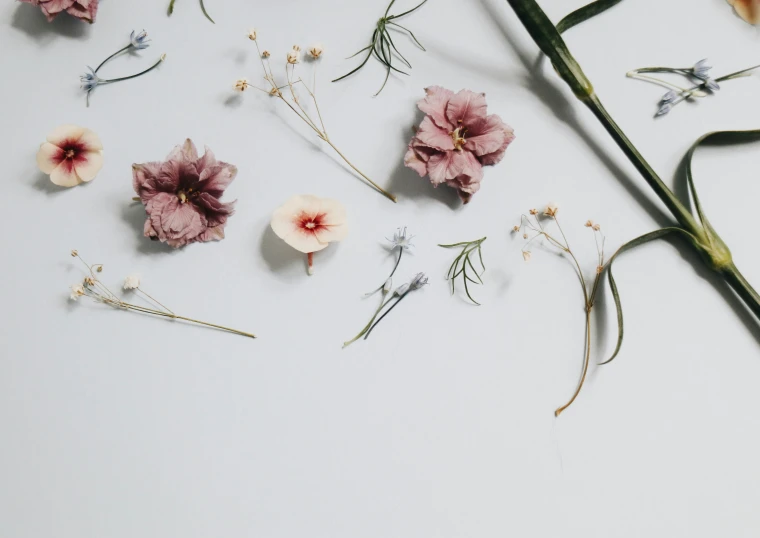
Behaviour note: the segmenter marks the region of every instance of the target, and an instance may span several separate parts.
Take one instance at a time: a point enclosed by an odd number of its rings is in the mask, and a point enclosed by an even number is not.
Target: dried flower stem
[[[281,100],[305,123],[342,158],[344,162],[377,191],[393,202],[397,202],[396,197],[378,185],[359,169],[337,148],[328,135],[315,94],[301,78],[295,79],[295,65],[286,64],[287,84],[283,86],[277,85],[268,59],[263,56],[258,44],[258,40],[254,40],[264,73],[264,77],[271,87],[268,91],[246,82],[245,86],[260,90]],[[305,88],[314,104],[318,116],[319,124],[315,121],[303,107],[294,89],[294,85],[299,83]],[[291,99],[286,98],[281,90],[286,87],[290,90]]]
[[[114,307],[166,318],[185,321],[218,329],[256,339],[256,335],[224,326],[178,315],[138,287],[136,289],[165,310],[160,310],[133,304],[122,300],[107,288],[97,277],[94,272],[102,272],[102,264],[88,264],[76,251],[72,251],[72,255],[77,258],[87,267],[89,275],[84,282],[84,295],[94,300]]]

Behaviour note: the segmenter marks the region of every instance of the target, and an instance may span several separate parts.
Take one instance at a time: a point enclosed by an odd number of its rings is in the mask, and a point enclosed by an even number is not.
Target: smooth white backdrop
[[[373,99],[384,73],[376,61],[342,83],[328,83],[357,64],[343,58],[364,46],[385,6],[381,0],[205,1],[217,25],[205,20],[196,1],[178,0],[174,16],[167,19],[163,0],[103,1],[95,26],[62,17],[50,26],[32,6],[7,1],[0,9],[3,194],[0,346],[0,534],[3,538],[242,537],[524,537],[757,536],[760,531],[760,417],[760,330],[738,302],[679,243],[653,243],[621,258],[615,267],[626,314],[626,342],[616,362],[593,371],[579,400],[558,420],[552,413],[575,389],[583,354],[583,301],[569,263],[539,248],[526,265],[511,229],[525,210],[557,201],[568,237],[592,275],[595,250],[585,220],[601,222],[610,249],[670,221],[660,203],[587,111],[572,98],[503,0],[433,0],[404,22],[428,49],[424,53],[401,35],[395,40],[414,66],[409,77],[392,77],[384,93]],[[678,164],[690,144],[705,131],[760,128],[757,76],[726,83],[717,96],[679,106],[664,120],[651,118],[663,89],[625,78],[627,70],[648,65],[687,65],[708,56],[718,76],[758,63],[758,31],[737,18],[724,0],[629,1],[567,33],[567,41],[612,114],[669,185],[681,180]],[[515,128],[517,137],[502,163],[486,170],[482,190],[463,208],[449,189],[435,189],[401,165],[424,86],[486,91],[490,109]],[[143,208],[131,202],[131,163],[161,159],[188,136],[240,170],[225,196],[239,201],[224,241],[174,250],[142,238]],[[318,90],[328,128],[337,145],[370,176],[400,196],[395,206],[356,180],[283,106],[263,94],[233,95],[233,80],[262,74],[246,31],[253,26],[278,61],[293,44],[324,43]],[[758,144],[700,149],[694,174],[707,211],[749,280],[760,285]],[[145,289],[179,313],[256,332],[257,340],[67,300],[67,287],[84,275],[68,254],[71,248],[106,267],[101,278],[116,289],[129,272],[141,272]],[[308,193],[340,199],[348,209],[351,233],[345,241],[316,255],[316,275],[306,276],[303,259],[267,228],[272,211],[291,195]],[[84,125],[99,133],[105,146],[105,166],[93,183],[69,190],[56,188],[36,168],[35,153],[48,132],[64,122]],[[416,235],[414,254],[403,259],[398,280],[426,270],[432,285],[405,300],[367,341],[341,351],[341,343],[363,326],[375,303],[360,296],[383,280],[392,265],[383,239],[404,224]],[[110,63],[104,76],[135,73],[166,51],[166,64],[146,77],[96,90],[87,109],[77,75],[126,43],[130,30],[143,28],[154,38],[149,50]],[[484,237],[485,285],[474,290],[483,307],[449,296],[444,276],[453,254],[435,245]],[[614,344],[616,326],[612,301],[607,294],[595,320],[594,361],[606,359]],[[546,0],[541,3],[555,22],[583,2]]]

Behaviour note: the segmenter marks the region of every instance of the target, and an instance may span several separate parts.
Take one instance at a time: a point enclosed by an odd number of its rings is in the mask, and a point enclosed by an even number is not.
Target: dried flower
[[[93,300],[119,309],[147,314],[174,320],[180,320],[210,327],[253,338],[255,335],[223,326],[178,315],[156,299],[142,290],[139,286],[139,277],[135,275],[128,276],[124,284],[124,289],[132,290],[149,304],[147,306],[134,304],[123,301],[98,279],[94,272],[102,272],[102,264],[89,265],[73,249],[72,254],[84,264],[88,272],[84,280],[87,290],[80,284],[72,286],[70,298],[75,301],[81,296],[86,296]]]
[[[392,245],[391,250],[400,250],[395,264],[389,276],[386,280],[384,284],[380,286],[371,292],[364,295],[368,297],[373,295],[379,291],[383,291],[383,296],[389,292],[392,284],[392,278],[398,268],[404,250],[407,250],[414,246],[411,242],[413,235],[408,235],[406,227],[399,227],[394,233],[393,238],[386,238]]]
[[[594,231],[600,231],[600,227],[601,228],[599,224],[594,224],[592,227]]]
[[[519,227],[521,226],[516,225],[513,227],[513,231],[515,232],[519,232],[521,228]]]
[[[438,247],[449,248],[457,248],[461,246],[462,250],[451,265],[446,278],[451,282],[451,294],[455,294],[455,278],[461,275],[467,297],[476,305],[481,305],[471,297],[469,290],[468,282],[475,284],[483,284],[481,277],[485,270],[481,249],[483,242],[488,238],[484,237],[474,241],[469,241],[452,244],[439,244]],[[476,270],[470,256],[475,252],[477,252],[479,262],[482,268],[480,273]],[[471,271],[468,275],[468,266]],[[473,272],[475,278],[472,277]]]
[[[317,45],[312,45],[309,49],[309,56],[311,56],[314,60],[318,60],[324,51],[324,50],[320,44],[315,44]]]
[[[80,76],[81,88],[87,92],[91,92],[94,88],[103,83],[103,79],[100,79],[92,68],[88,66],[87,68],[90,72],[89,73],[85,72],[84,74]]]
[[[400,286],[394,291],[388,299],[381,303],[368,323],[354,338],[343,343],[344,348],[362,337],[366,340],[371,332],[383,318],[411,292],[421,288],[428,284],[428,277],[423,273],[417,273],[411,281]],[[377,319],[378,315],[387,307],[387,310]]]
[[[319,198],[312,195],[297,195],[289,199],[280,207],[275,210],[271,220],[271,227],[275,234],[296,250],[307,254],[309,274],[313,274],[313,253],[325,248],[332,242],[340,241],[345,238],[348,232],[346,213],[344,206],[336,200]]]
[[[271,55],[271,54],[268,50],[264,50],[261,54],[262,57],[265,58],[265,59],[270,57]]]
[[[78,255],[78,251],[76,250],[72,250],[71,252],[71,256],[73,257],[77,257]]]
[[[103,146],[98,136],[91,130],[81,127],[70,125],[64,125],[57,128],[47,136],[47,141],[42,144],[37,154],[37,164],[42,172],[49,175],[52,182],[57,185],[65,187],[71,187],[93,180],[103,165]]]
[[[270,54],[265,50],[263,54],[256,39],[255,44],[258,53],[265,80],[269,86],[265,89],[248,83],[248,87],[256,89],[282,100],[292,112],[296,114],[317,136],[321,140],[331,147],[343,160],[350,167],[365,181],[380,193],[392,201],[396,202],[395,196],[385,190],[373,181],[353,164],[347,158],[336,146],[328,134],[314,91],[302,78],[296,78],[296,71],[295,64],[299,63],[300,47],[295,44],[286,57],[285,70],[286,84],[277,83],[269,61],[264,61]],[[307,92],[314,106],[311,112],[303,104],[303,100],[299,95],[298,88]],[[284,87],[290,91],[283,91]],[[316,86],[316,74],[314,78]]]
[[[241,78],[236,81],[234,85],[234,89],[241,92],[245,91],[249,86],[248,80],[245,78]]]
[[[592,220],[587,220],[585,224],[585,227],[589,227],[590,228],[594,226],[594,224]]]
[[[53,21],[60,13],[65,12],[79,19],[90,23],[94,23],[98,8],[99,0],[20,0],[21,2],[30,4],[34,6],[39,6],[46,17],[48,21]]]
[[[555,217],[558,211],[558,205],[555,203],[550,203],[546,208],[544,212],[544,215],[550,217]]]
[[[257,33],[256,29],[251,29],[248,34],[248,38],[252,41],[256,41],[257,37]]]
[[[70,287],[70,300],[76,301],[80,297],[85,295],[85,291],[82,284],[75,284]]]
[[[445,183],[457,190],[463,202],[468,203],[473,194],[479,190],[483,173],[482,166],[496,164],[501,160],[507,147],[514,138],[513,130],[496,115],[488,115],[485,94],[462,90],[456,94],[444,88],[434,86],[426,89],[426,97],[416,104],[426,115],[409,145],[403,164],[414,170],[422,177],[427,175],[434,186]]]
[[[530,215],[536,215],[538,214],[538,210],[536,209],[530,209],[529,211]]]
[[[130,36],[130,43],[133,48],[137,50],[142,50],[148,48],[150,40],[146,31],[143,29],[141,32],[137,33],[133,30]]]
[[[127,290],[131,290],[139,288],[140,284],[140,279],[139,275],[135,274],[130,274],[132,275],[127,276],[125,280],[123,285],[123,289]]]
[[[522,251],[522,253],[523,257],[526,262],[530,261],[531,257],[531,252],[529,251]]]
[[[223,239],[228,217],[233,214],[235,202],[224,203],[220,201],[225,190],[237,175],[237,167],[217,160],[212,151],[206,146],[204,156],[199,157],[194,143],[189,139],[183,145],[175,147],[164,162],[151,162],[133,165],[133,187],[145,207],[147,217],[144,228],[144,235],[154,240],[159,240],[176,248],[195,242],[203,242]]]
[[[760,0],[728,0],[728,2],[734,9],[739,16],[747,22],[753,25],[760,24]]]

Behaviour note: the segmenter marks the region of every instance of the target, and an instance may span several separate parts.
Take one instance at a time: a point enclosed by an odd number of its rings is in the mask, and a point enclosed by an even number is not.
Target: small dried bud
[[[530,261],[531,257],[531,252],[529,251],[522,251],[522,253],[523,257],[526,262]]]
[[[248,34],[248,38],[252,41],[256,41],[257,39],[257,33],[256,29],[251,29]]]
[[[102,264],[99,264],[95,266],[95,270],[100,273],[101,272],[103,271],[103,267]]]
[[[268,50],[264,50],[262,53],[262,57],[265,58],[265,59],[270,57],[271,55],[269,51]]]
[[[382,290],[383,295],[385,295],[391,290],[392,286],[392,278],[388,278],[384,284]]]
[[[287,63],[293,65],[299,63],[299,51],[294,48],[294,49],[288,52],[286,59],[287,59]]]
[[[513,228],[514,233],[515,232],[519,232],[520,230],[520,226],[515,225]]]
[[[604,267],[600,265],[596,267],[596,270],[597,274],[601,274],[603,271]]]
[[[557,204],[551,203],[546,208],[543,215],[551,217],[555,217],[558,211],[558,207]]]
[[[585,224],[585,227],[589,227],[590,228],[594,226],[594,224],[592,220],[587,220]]]
[[[530,209],[529,213],[532,215],[536,215],[538,214],[538,210],[536,209]]]
[[[244,78],[241,78],[236,81],[234,85],[234,89],[237,91],[243,92],[244,91],[249,87],[248,80]]]
[[[599,224],[594,224],[593,226],[593,230],[595,231],[599,231],[601,227],[600,226]]]
[[[77,257],[78,255],[78,251],[76,250],[72,250],[71,252],[71,256],[73,257]]]
[[[95,281],[94,280],[91,276],[87,276],[84,280],[84,285],[88,287],[94,286],[95,285]]]
[[[314,44],[316,45],[311,45],[313,46],[309,48],[308,52],[313,59],[319,59],[323,52],[323,47],[319,44]]]
[[[528,234],[526,233],[523,234],[523,239],[528,239]]]
[[[278,88],[274,87],[270,90],[269,95],[274,96],[279,96],[280,94],[280,92]]]
[[[301,48],[300,46],[296,44],[297,45],[293,45],[292,50],[298,52],[300,52]]]

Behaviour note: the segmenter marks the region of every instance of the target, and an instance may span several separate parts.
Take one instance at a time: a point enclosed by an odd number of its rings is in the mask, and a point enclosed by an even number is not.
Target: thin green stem
[[[105,59],[106,60],[102,61],[94,71],[96,73],[98,72],[101,67],[116,56],[128,50],[132,47],[131,42],[130,44],[123,48],[119,50]]]
[[[143,71],[136,74],[130,76],[113,79],[101,79],[99,84],[105,84],[117,82],[132,79],[146,74],[154,69],[160,65],[165,59],[166,55],[164,53],[157,62],[147,69]]]

